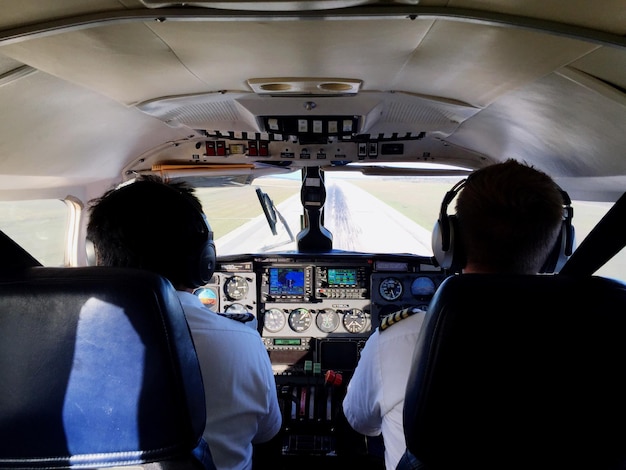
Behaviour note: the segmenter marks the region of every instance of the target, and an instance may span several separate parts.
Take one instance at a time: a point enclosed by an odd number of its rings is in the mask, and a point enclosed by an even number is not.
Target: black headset
[[[189,276],[190,284],[194,287],[199,287],[205,285],[211,280],[216,264],[216,251],[214,241],[214,235],[212,230],[205,215],[201,213],[206,232],[206,238],[201,245],[197,256],[192,254],[192,258],[190,259]]]
[[[461,269],[464,263],[465,258],[460,241],[457,236],[459,232],[457,218],[455,214],[447,215],[447,208],[457,194],[463,187],[467,180],[463,179],[455,184],[445,195],[441,204],[439,217],[433,229],[431,243],[434,256],[441,267],[447,270],[457,271]]]
[[[468,179],[463,179],[455,184],[445,195],[441,205],[439,217],[433,229],[431,242],[434,256],[441,267],[458,273],[465,263],[465,256],[459,234],[458,220],[456,215],[447,213],[448,206],[465,185]],[[569,195],[563,190],[557,186],[562,196],[564,205],[562,226],[554,246],[541,269],[540,273],[553,273],[559,271],[572,254],[575,244],[575,230],[572,224],[573,212]]]
[[[209,223],[204,213],[200,211],[175,189],[175,188],[171,188],[188,204],[193,208],[194,213],[198,214],[199,218],[198,225],[198,230],[200,241],[198,244],[194,241],[195,246],[191,248],[187,260],[187,275],[186,284],[194,288],[202,286],[206,284],[211,280],[216,264],[216,251],[214,241],[214,235]]]

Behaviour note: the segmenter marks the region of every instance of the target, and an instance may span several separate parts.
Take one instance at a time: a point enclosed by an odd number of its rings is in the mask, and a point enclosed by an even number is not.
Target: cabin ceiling
[[[443,151],[438,162],[465,163],[469,169],[510,156],[530,161],[563,181],[583,175],[607,179],[611,191],[620,193],[626,182],[626,159],[620,152],[626,145],[626,133],[621,131],[626,121],[626,11],[621,0],[597,2],[592,9],[587,1],[444,1],[192,2],[186,4],[154,1],[66,0],[51,2],[24,0],[4,2],[0,23],[0,103],[17,110],[0,118],[0,153],[24,155],[18,166],[13,159],[0,160],[0,184],[9,175],[40,176],[40,184],[59,185],[59,180],[116,178],[125,166],[170,142],[197,137],[197,129],[228,131],[257,126],[258,115],[298,113],[307,97],[256,95],[249,84],[249,79],[361,81],[360,90],[355,96],[313,97],[320,102],[313,114],[353,114],[362,109],[367,132],[427,131],[426,146],[432,138],[460,151],[457,157]],[[35,89],[19,104],[13,101],[26,87]],[[31,122],[33,108],[47,110]],[[66,144],[58,147],[59,136],[66,134]],[[96,171],[90,161],[105,162]],[[43,167],[42,145],[48,157]],[[590,190],[580,196],[595,198]],[[120,155],[120,161],[105,156]]]
[[[129,105],[161,97],[223,90],[250,91],[246,80],[258,77],[342,77],[363,80],[363,91],[401,91],[456,100],[472,106],[485,107],[501,95],[593,53],[600,46],[555,35],[538,34],[527,30],[465,22],[402,18],[371,20],[356,19],[325,21],[315,18],[292,21],[179,21],[118,23],[73,31],[6,45],[0,49],[7,56],[53,75],[99,92],[117,101]],[[259,61],[259,51],[263,51],[265,61]]]

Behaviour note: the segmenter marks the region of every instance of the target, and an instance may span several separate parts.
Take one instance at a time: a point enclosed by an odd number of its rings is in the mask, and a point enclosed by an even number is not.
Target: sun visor
[[[168,181],[184,180],[196,187],[207,187],[238,186],[251,184],[256,177],[280,174],[286,174],[295,171],[296,168],[267,164],[257,162],[253,164],[192,164],[160,163],[152,165],[150,170],[135,172],[135,174],[155,174]]]

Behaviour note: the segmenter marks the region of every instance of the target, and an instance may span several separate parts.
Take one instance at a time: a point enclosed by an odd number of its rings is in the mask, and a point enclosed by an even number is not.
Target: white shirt
[[[405,391],[414,351],[425,313],[419,312],[401,320],[382,331],[378,329],[368,338],[353,376],[349,382],[343,404],[344,414],[353,429],[364,435],[375,436],[382,434],[385,447],[385,465],[388,470],[394,470],[406,448],[403,427],[403,411]]]
[[[192,335],[199,361],[204,384],[207,416],[204,437],[208,444],[217,470],[236,469],[252,469],[253,444],[269,441],[279,432],[281,424],[281,415],[278,402],[275,382],[268,353],[258,332],[242,323],[219,315],[204,306],[198,297],[189,292],[177,291],[183,307]]]

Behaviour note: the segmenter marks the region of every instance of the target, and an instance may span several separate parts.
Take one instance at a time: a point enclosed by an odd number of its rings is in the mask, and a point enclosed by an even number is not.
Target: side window
[[[0,201],[0,229],[26,250],[44,266],[65,266],[67,237],[70,212],[65,202],[57,199],[49,200]]]
[[[583,240],[608,211],[612,207],[612,203],[593,202],[583,201],[572,201],[572,206],[574,209],[574,216],[572,221],[575,228],[576,245],[580,245]],[[618,253],[596,272],[597,275],[617,279],[626,282],[626,249],[623,249]]]

